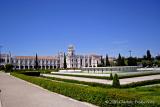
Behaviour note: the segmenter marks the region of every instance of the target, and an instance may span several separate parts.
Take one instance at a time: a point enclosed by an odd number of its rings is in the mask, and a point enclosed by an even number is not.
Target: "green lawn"
[[[145,101],[149,100],[155,102],[153,103],[158,102],[160,101],[160,86],[152,86],[150,87],[139,87],[127,89],[124,89],[122,90],[127,91],[133,93],[139,94],[140,97],[141,95],[142,99],[146,100]]]

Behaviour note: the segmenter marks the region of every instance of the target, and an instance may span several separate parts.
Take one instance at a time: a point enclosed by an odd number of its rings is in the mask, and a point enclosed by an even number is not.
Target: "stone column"
[[[30,63],[29,58],[27,62],[28,64],[28,69],[30,69]]]
[[[32,60],[32,69],[34,69],[34,62],[36,61]]]
[[[48,60],[47,67],[48,65],[48,69],[50,69],[50,60]]]
[[[83,67],[87,67],[84,65],[86,65],[85,60],[85,56],[82,60],[83,63]]]
[[[46,67],[47,63],[46,62],[46,58],[45,61],[45,71],[47,68]]]
[[[41,70],[43,66],[43,60],[41,58],[40,62]]]
[[[19,71],[21,68],[21,63],[20,59],[18,60],[19,66]]]
[[[41,69],[43,69],[43,59],[41,59]]]

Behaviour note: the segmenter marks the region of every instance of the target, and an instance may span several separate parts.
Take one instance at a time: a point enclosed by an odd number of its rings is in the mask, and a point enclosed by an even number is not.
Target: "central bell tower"
[[[73,45],[69,45],[67,55],[70,56],[74,56],[75,54],[74,46]]]
[[[73,45],[69,45],[67,52],[66,60],[67,64],[67,67],[70,68],[75,68],[75,59],[76,55],[75,54],[75,50]]]

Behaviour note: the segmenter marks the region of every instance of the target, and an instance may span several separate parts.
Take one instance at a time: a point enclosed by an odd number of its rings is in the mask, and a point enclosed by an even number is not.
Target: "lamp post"
[[[132,52],[133,51],[129,50],[130,58],[132,53]]]

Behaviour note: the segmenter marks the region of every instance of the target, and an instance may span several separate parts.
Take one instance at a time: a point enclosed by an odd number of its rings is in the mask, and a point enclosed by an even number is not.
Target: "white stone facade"
[[[11,62],[11,55],[9,54],[0,54],[0,65],[10,64]]]
[[[73,46],[71,44],[68,48],[66,55],[66,60],[67,68],[74,68],[91,67],[97,67],[98,63],[101,63],[101,56],[99,55],[77,55],[75,54],[75,50]],[[6,59],[4,64],[10,63],[13,64],[15,69],[33,69],[35,68],[35,64],[36,58],[35,56],[15,56],[11,57],[10,55],[6,54],[7,55],[2,58],[5,59]],[[38,56],[38,64],[40,69],[46,69],[63,68],[64,66],[64,54],[65,53],[61,52],[57,54],[59,55],[53,56]]]
[[[98,63],[100,63],[101,56],[99,55],[76,55],[75,52],[74,48],[72,45],[68,47],[67,55],[66,56],[67,68],[75,68],[90,67],[97,67]]]
[[[12,58],[12,64],[14,65],[15,69],[33,69],[35,68],[35,64],[36,58],[35,56],[16,56]],[[47,56],[38,56],[38,63],[39,69],[49,69],[58,68],[59,66],[59,59],[57,57]]]

